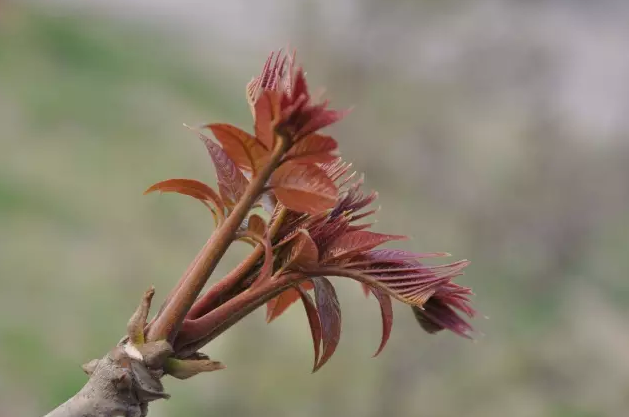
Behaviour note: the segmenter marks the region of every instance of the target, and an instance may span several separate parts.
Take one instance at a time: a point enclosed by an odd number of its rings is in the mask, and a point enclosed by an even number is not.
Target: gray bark
[[[123,345],[115,348],[100,360],[94,360],[83,366],[84,371],[91,376],[85,386],[74,396],[44,417],[143,417],[147,415],[149,402],[157,399],[170,397],[164,392],[160,379],[163,374],[160,366],[154,368],[146,364],[151,362],[144,357],[135,355]],[[170,347],[166,345],[164,349],[171,352]]]

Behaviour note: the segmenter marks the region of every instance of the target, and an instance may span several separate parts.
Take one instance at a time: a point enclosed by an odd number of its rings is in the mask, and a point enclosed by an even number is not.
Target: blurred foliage
[[[305,316],[297,306],[272,325],[264,325],[262,312],[252,315],[206,350],[228,366],[226,370],[184,382],[166,381],[174,400],[154,405],[150,415],[309,416],[445,416],[579,417],[624,416],[629,406],[629,336],[625,319],[629,313],[629,232],[629,146],[626,128],[605,138],[581,132],[578,121],[560,117],[552,102],[552,87],[557,81],[558,56],[540,38],[512,35],[490,37],[475,28],[468,33],[447,17],[459,8],[461,21],[469,10],[455,0],[440,8],[435,2],[398,2],[387,12],[366,1],[349,29],[355,34],[341,43],[318,38],[326,19],[311,15],[313,4],[301,10],[309,24],[293,33],[313,85],[326,85],[335,104],[357,103],[355,112],[334,132],[344,153],[381,194],[378,230],[415,235],[407,248],[420,251],[445,250],[474,262],[461,281],[476,289],[476,307],[491,318],[474,322],[485,335],[473,344],[447,334],[423,335],[408,310],[399,305],[390,345],[377,360],[370,359],[379,339],[379,312],[374,300],[364,300],[356,284],[340,283],[345,322],[339,351],[327,367],[310,376],[312,353]],[[159,302],[210,233],[211,221],[201,206],[173,196],[142,197],[145,186],[169,177],[207,178],[213,174],[203,147],[180,123],[224,121],[249,127],[243,86],[258,69],[249,58],[229,72],[210,59],[201,62],[171,37],[153,28],[51,8],[15,6],[0,6],[0,415],[40,415],[73,394],[86,380],[78,366],[115,344],[144,288],[154,283]],[[437,77],[387,63],[385,47],[360,41],[386,22],[400,22],[396,31],[382,33],[382,42],[391,44],[389,33],[399,35],[412,15],[427,27],[443,26],[440,39],[450,39],[466,52]],[[246,247],[229,251],[222,272],[235,263]],[[256,51],[262,61],[267,51]]]

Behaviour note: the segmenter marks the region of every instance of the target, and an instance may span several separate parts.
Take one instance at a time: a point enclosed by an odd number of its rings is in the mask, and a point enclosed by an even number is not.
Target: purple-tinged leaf
[[[381,234],[362,230],[364,231],[356,231],[344,234],[337,239],[333,241],[322,258],[325,262],[344,258],[351,257],[374,248],[379,245],[390,241],[407,239],[407,236]]]
[[[313,372],[315,372],[318,361],[319,361],[322,336],[322,327],[318,311],[311,297],[303,287],[299,287],[298,290],[304,306],[310,326],[314,349],[314,359]]]
[[[267,157],[268,152],[256,137],[234,126],[227,124],[210,124],[203,127],[209,128],[220,143],[224,151],[234,162],[240,168],[248,171],[252,171],[254,175]]]
[[[383,325],[381,342],[374,356],[378,356],[382,351],[386,345],[389,339],[391,332],[393,321],[393,311],[392,306],[391,297],[383,292],[375,288],[369,288],[374,295],[378,301],[381,309],[382,325]]]
[[[200,134],[200,137],[203,141],[211,157],[216,170],[220,193],[227,207],[233,208],[244,193],[249,182],[238,168],[235,163],[221,147],[216,144],[207,136]]]
[[[312,279],[315,291],[315,299],[321,323],[322,335],[322,344],[323,350],[322,355],[318,363],[314,367],[313,372],[315,372],[323,366],[331,357],[335,351],[340,339],[341,329],[341,311],[339,302],[334,287],[327,278],[318,277]]]
[[[427,332],[432,334],[442,330],[447,329],[463,337],[471,339],[471,335],[473,328],[464,320],[443,300],[437,297],[431,297],[421,308],[413,306],[413,312],[421,327]]]
[[[295,267],[298,269],[307,269],[315,267],[318,265],[318,261],[319,255],[317,246],[310,236],[307,230],[299,229],[298,234],[293,241],[288,259],[286,263],[286,268]]]

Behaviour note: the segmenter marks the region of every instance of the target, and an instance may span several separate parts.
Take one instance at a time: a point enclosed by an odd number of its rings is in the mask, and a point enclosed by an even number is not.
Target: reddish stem
[[[202,317],[195,320],[186,320],[185,324],[180,331],[175,349],[180,356],[184,357],[195,352],[217,337],[244,317],[294,284],[308,278],[300,273],[283,274],[275,280],[266,282],[258,287],[246,290],[208,313]]]
[[[199,254],[199,258],[185,278],[182,284],[164,308],[161,315],[157,318],[148,331],[147,341],[165,340],[173,340],[185,317],[203,288],[209,277],[233,240],[235,234],[253,205],[261,193],[266,183],[276,168],[281,158],[290,146],[288,138],[278,135],[277,143],[271,154],[268,162],[251,181],[243,195],[221,227],[214,232]]]
[[[251,270],[265,251],[264,245],[258,244],[250,255],[233,270],[222,279],[210,287],[210,289],[200,298],[195,302],[186,317],[189,319],[196,319],[210,311],[217,302],[244,279],[249,271]],[[267,238],[270,242],[279,229],[286,214],[287,210],[283,207],[271,225],[267,234]]]

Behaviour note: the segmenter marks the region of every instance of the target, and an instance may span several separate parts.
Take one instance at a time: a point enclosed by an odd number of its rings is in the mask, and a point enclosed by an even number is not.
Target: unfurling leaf
[[[274,298],[267,303],[267,318],[266,316],[267,323],[269,323],[282,314],[293,304],[300,298],[299,290],[307,291],[313,289],[313,284],[309,281],[305,281],[296,288],[290,288],[281,293],[280,295]]]
[[[289,209],[301,213],[316,214],[334,206],[338,197],[338,190],[335,185],[322,170],[315,165],[296,164],[288,162],[280,166],[271,177],[270,185],[279,201]]]
[[[248,219],[248,230],[251,232],[260,236],[265,236],[267,230],[267,226],[263,218],[256,214],[252,214]]]
[[[298,234],[293,241],[288,259],[286,263],[286,267],[294,266],[298,268],[306,269],[317,266],[318,262],[318,250],[317,246],[310,236],[307,230],[303,229],[299,229]]]
[[[467,302],[460,299],[459,295],[451,293],[450,290],[458,291],[451,283],[451,288],[444,291],[441,290],[424,304],[423,308],[413,307],[413,312],[421,327],[428,333],[436,333],[442,330],[447,329],[457,334],[466,338],[471,338],[473,328],[462,318],[457,313],[452,307],[454,307],[462,311],[470,317],[474,316],[476,312],[472,308],[467,305]],[[461,290],[465,290],[461,286]]]
[[[169,179],[157,183],[148,188],[143,194],[148,194],[157,190],[162,193],[169,192],[173,192],[190,196],[203,202],[211,202],[222,213],[224,206],[222,201],[218,194],[209,186],[199,181],[190,179]]]
[[[259,272],[256,282],[258,283],[271,277],[273,264],[273,256],[271,242],[264,236],[253,232],[249,230],[242,232],[240,232],[235,236],[239,239],[245,238],[257,243],[261,245],[264,249],[264,259],[263,264]]]
[[[320,348],[322,336],[322,329],[319,314],[313,301],[309,294],[301,287],[298,290],[304,306],[310,326],[314,349],[314,361],[313,372],[315,371],[320,355]]]
[[[273,149],[275,134],[275,125],[278,119],[280,111],[280,97],[278,92],[270,90],[265,90],[256,102],[254,107],[255,123],[255,130],[256,136],[261,143],[267,150]]]
[[[386,345],[389,339],[391,332],[393,321],[393,312],[391,298],[390,296],[386,294],[375,288],[370,288],[380,305],[382,321],[382,335],[381,342],[374,356],[374,357],[380,354]]]
[[[219,187],[219,191],[226,206],[232,208],[244,193],[249,182],[238,168],[235,163],[224,150],[205,135],[199,134],[206,147],[215,167]]]
[[[253,136],[248,133],[229,124],[211,124],[206,126],[211,130],[216,138],[222,145],[223,149],[236,164],[240,168],[253,172],[254,176],[258,169],[264,162],[268,154],[268,152],[255,136]]]
[[[376,247],[386,242],[396,240],[402,240],[407,239],[407,236],[382,234],[362,230],[346,233],[334,241],[332,243],[322,258],[325,261],[336,260],[353,256]]]
[[[444,330],[444,327],[430,320],[424,315],[424,311],[423,307],[411,306],[414,315],[417,321],[420,325],[423,330],[430,334],[433,334],[438,332]]]
[[[315,366],[313,372],[321,368],[331,357],[335,351],[340,339],[341,329],[341,311],[339,302],[334,287],[327,278],[319,277],[312,279],[315,291],[315,299],[320,318],[322,334],[322,344],[323,350],[322,355],[319,361]]]
[[[293,145],[287,154],[287,160],[303,164],[325,163],[329,163],[336,160],[338,157],[338,144],[332,137],[318,134],[312,134],[297,142],[295,145]]]

